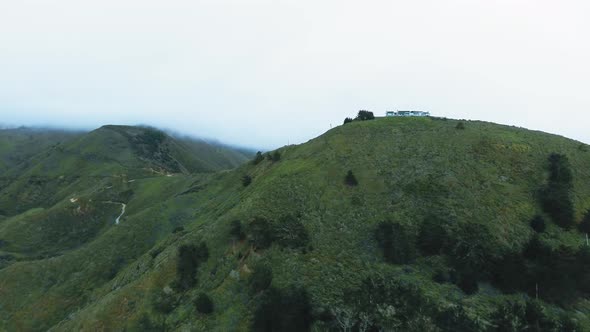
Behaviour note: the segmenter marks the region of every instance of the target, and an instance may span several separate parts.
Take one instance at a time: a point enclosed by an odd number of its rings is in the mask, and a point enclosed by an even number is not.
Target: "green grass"
[[[590,153],[580,149],[580,143],[561,137],[523,129],[473,121],[465,122],[465,130],[456,130],[457,121],[425,118],[384,118],[371,121],[355,122],[333,129],[308,143],[282,148],[280,162],[264,161],[257,165],[245,164],[232,171],[202,174],[178,174],[171,177],[147,173],[134,161],[127,163],[130,147],[121,145],[113,159],[96,159],[90,163],[63,155],[49,156],[52,167],[38,166],[24,176],[45,172],[50,180],[67,170],[79,169],[79,174],[92,174],[89,178],[66,181],[55,190],[58,199],[43,198],[45,205],[31,199],[27,209],[0,222],[0,236],[10,243],[2,251],[24,258],[0,269],[0,330],[119,330],[134,327],[143,316],[172,330],[248,330],[255,299],[248,293],[247,284],[250,268],[260,261],[268,262],[273,268],[273,286],[302,285],[309,291],[314,308],[335,308],[343,306],[345,291],[358,286],[365,277],[379,272],[415,285],[438,307],[465,302],[471,315],[486,321],[496,304],[512,297],[522,298],[523,294],[505,295],[490,285],[483,285],[478,293],[468,297],[452,284],[437,284],[431,280],[435,267],[448,265],[442,256],[420,258],[409,266],[394,266],[384,262],[373,236],[377,223],[388,220],[398,222],[417,232],[424,219],[432,213],[448,216],[454,224],[477,223],[490,229],[487,246],[497,255],[521,249],[533,234],[527,223],[536,214],[541,212],[534,195],[546,180],[546,160],[551,152],[568,155],[574,175],[574,198],[577,220],[590,206]],[[286,249],[273,244],[268,250],[252,252],[247,241],[235,243],[229,236],[230,223],[237,218],[245,224],[259,215],[275,223],[285,214],[297,215],[309,232],[311,249],[303,250]],[[45,237],[32,225],[41,223],[53,229],[47,218],[53,213],[60,218],[61,238],[71,234],[63,225],[89,223],[68,213],[70,197],[74,191],[98,209],[101,201],[121,199],[130,189],[134,194],[128,198],[127,213],[119,226],[107,222],[117,216],[117,205],[91,216],[104,222],[98,227],[91,227],[82,243],[67,242],[57,245],[53,236]],[[172,293],[179,299],[173,311],[165,315],[154,309],[153,298],[171,285],[175,277],[177,248],[182,244],[206,241],[211,257],[199,270],[197,287],[185,293]],[[583,244],[581,234],[550,225],[542,240],[550,244],[578,247]],[[88,135],[66,150],[77,155],[104,154],[105,145]],[[209,293],[217,310],[206,317],[196,313],[192,300],[200,292]],[[582,298],[568,307],[588,327],[589,303]],[[348,169],[353,171],[360,185],[347,187],[344,178]],[[16,180],[12,185],[15,192],[34,192],[29,186]],[[60,253],[54,258],[26,260],[41,252]],[[246,173],[254,179],[251,185],[244,188],[240,180]],[[180,225],[185,231],[172,233]],[[550,306],[557,313],[561,308]]]

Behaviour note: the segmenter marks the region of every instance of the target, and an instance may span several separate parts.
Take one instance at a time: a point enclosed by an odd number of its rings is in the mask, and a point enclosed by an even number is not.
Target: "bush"
[[[527,326],[525,318],[525,307],[521,303],[517,302],[513,302],[509,301],[501,304],[492,315],[492,318],[497,331],[502,332],[515,332],[524,331]]]
[[[346,118],[345,119],[343,123],[345,126],[345,124],[353,122],[353,119],[348,117]]]
[[[542,189],[540,194],[541,198],[541,203],[545,212],[551,217],[554,223],[565,229],[569,229],[574,223],[574,209],[572,196],[573,182],[573,177],[568,159],[565,155],[552,153],[549,158],[549,177],[547,185]]]
[[[532,219],[530,223],[530,227],[537,233],[542,233],[545,231],[546,227],[545,221],[543,217],[541,215],[537,215]]]
[[[445,228],[446,220],[434,216],[432,216],[425,219],[421,226],[421,228],[417,242],[421,253],[426,256],[438,255],[441,254],[444,247],[447,241],[447,232]]]
[[[252,292],[256,294],[267,289],[271,285],[273,277],[272,269],[268,264],[259,263],[254,266],[252,274],[249,279],[249,286]]]
[[[313,321],[311,304],[306,289],[291,286],[286,289],[282,290],[271,288],[260,298],[260,302],[254,312],[251,330],[263,332],[279,331],[288,332],[305,332],[311,330],[311,325]]]
[[[407,264],[412,262],[416,258],[415,239],[412,233],[411,233],[399,224],[395,224],[390,222],[381,222],[375,231],[375,237],[383,253],[385,259],[388,263],[399,264]]]
[[[178,251],[177,274],[177,284],[180,289],[185,290],[193,287],[196,283],[196,275],[198,268],[201,263],[209,258],[209,254],[208,249],[205,243],[200,243],[198,246],[194,245],[183,245],[179,247]]]
[[[269,222],[265,219],[260,217],[256,217],[249,223],[248,232],[250,240],[255,249],[265,249],[269,247],[272,243],[273,239],[273,235],[271,226]]]
[[[284,247],[295,248],[299,248],[304,247],[308,244],[309,240],[309,235],[304,225],[296,218],[292,215],[285,215],[279,222],[275,228],[274,237],[280,245]]]
[[[252,162],[255,165],[257,165],[264,160],[264,155],[263,157],[262,152],[258,151],[256,154],[256,155]]]
[[[459,122],[456,126],[455,129],[460,130],[464,130],[465,128],[465,126],[463,122]]]
[[[351,170],[349,170],[345,178],[345,184],[349,186],[357,186],[358,184],[358,182],[355,176]]]
[[[368,120],[372,120],[375,119],[373,112],[368,111],[364,110],[360,110],[357,115],[356,120],[364,121]]]
[[[231,222],[230,229],[230,236],[235,240],[242,240],[245,238],[245,234],[243,229],[242,224],[239,220],[234,220]]]
[[[213,312],[214,310],[214,305],[210,297],[205,293],[199,293],[197,297],[195,298],[194,303],[195,306],[197,311],[202,314],[209,314]]]
[[[252,177],[248,175],[244,175],[242,178],[242,183],[244,187],[245,187],[249,186],[252,182]]]
[[[476,294],[479,288],[477,280],[478,279],[476,275],[469,273],[464,273],[459,276],[459,279],[457,285],[465,294],[470,295]]]
[[[273,162],[277,162],[280,161],[281,157],[281,155],[279,151],[277,150],[272,153],[267,154],[267,159]]]
[[[588,210],[585,214],[582,220],[578,226],[578,228],[582,233],[586,233],[586,234],[590,233],[590,210]]]

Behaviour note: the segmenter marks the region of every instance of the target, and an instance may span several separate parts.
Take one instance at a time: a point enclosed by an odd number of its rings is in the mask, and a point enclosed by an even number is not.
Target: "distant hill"
[[[341,330],[442,331],[586,331],[590,329],[590,252],[578,227],[590,207],[590,152],[585,144],[550,134],[488,123],[430,118],[383,118],[346,123],[302,145],[288,146],[260,156],[230,171],[210,172],[220,165],[235,165],[229,151],[181,141],[144,128],[107,126],[40,154],[14,175],[18,178],[1,192],[0,207],[6,212],[0,226],[0,329],[31,331],[115,330],[242,331],[337,331]],[[565,213],[571,202],[571,226]],[[219,157],[207,159],[195,150]]]

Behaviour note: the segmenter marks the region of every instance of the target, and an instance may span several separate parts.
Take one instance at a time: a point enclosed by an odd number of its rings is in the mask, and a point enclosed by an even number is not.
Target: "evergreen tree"
[[[198,312],[204,314],[209,314],[213,312],[214,310],[214,306],[213,302],[209,296],[206,293],[200,292],[194,301],[194,304]]]
[[[264,155],[263,157],[262,152],[258,151],[256,154],[256,155],[252,162],[255,165],[257,165],[264,160]]]
[[[177,284],[183,291],[192,287],[196,284],[196,273],[201,262],[206,261],[209,257],[209,252],[206,244],[203,242],[198,245],[181,245],[178,250],[177,273]]]
[[[533,230],[538,233],[542,233],[545,231],[546,227],[545,221],[543,217],[541,215],[537,215],[531,220],[530,225]]]
[[[345,126],[345,124],[353,122],[353,119],[348,117],[346,118],[345,119],[343,123]]]
[[[244,175],[242,178],[242,183],[244,187],[245,187],[249,186],[252,182],[252,177],[248,175]]]
[[[272,243],[274,239],[270,223],[266,219],[259,217],[255,217],[250,223],[248,229],[250,240],[253,246],[257,249],[265,249],[269,247]]]
[[[352,171],[353,170],[349,170],[345,178],[345,184],[347,184],[349,186],[357,186],[358,184],[358,182],[355,176]]]
[[[459,122],[456,126],[455,128],[458,130],[464,130],[465,128],[465,126],[463,122]]]
[[[372,120],[375,118],[373,112],[368,111],[364,110],[360,110],[357,115],[356,119],[362,121],[368,120]]]
[[[381,222],[378,226],[375,232],[375,237],[383,253],[385,260],[390,263],[397,264],[407,264],[412,262],[416,258],[415,240],[414,236],[402,226],[399,224],[388,222]]]
[[[253,268],[252,274],[249,279],[249,284],[250,288],[253,293],[258,293],[267,289],[271,285],[273,277],[272,270],[270,266],[266,264],[262,263],[257,263]]]
[[[549,177],[547,185],[541,192],[541,201],[544,211],[551,216],[553,222],[563,228],[568,229],[574,224],[574,211],[572,195],[573,183],[573,178],[568,158],[564,155],[554,153],[549,156]]]

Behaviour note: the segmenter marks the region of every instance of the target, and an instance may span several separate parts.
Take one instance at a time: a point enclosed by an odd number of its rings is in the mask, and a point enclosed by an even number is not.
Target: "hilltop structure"
[[[409,117],[413,116],[420,117],[430,116],[430,112],[420,111],[399,110],[397,111],[387,111],[386,113],[386,117]]]

